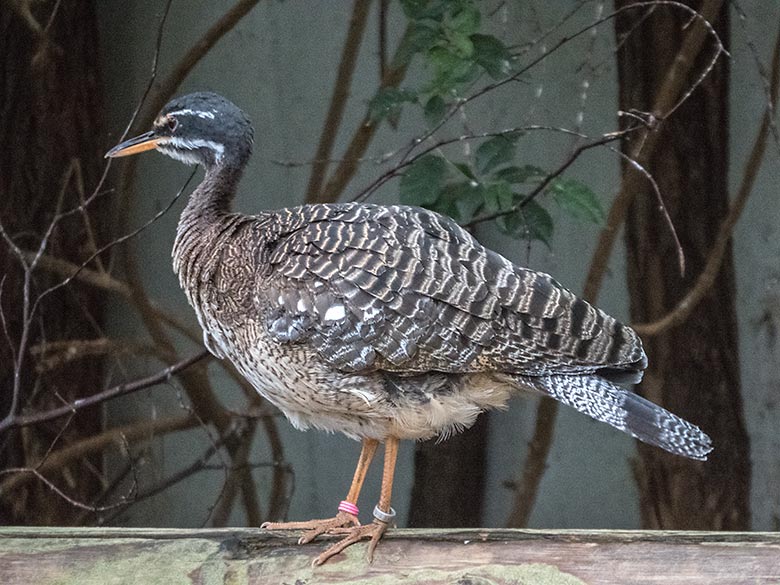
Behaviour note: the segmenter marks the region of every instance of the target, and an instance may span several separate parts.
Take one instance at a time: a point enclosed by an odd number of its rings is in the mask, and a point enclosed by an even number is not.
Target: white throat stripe
[[[206,148],[213,151],[217,159],[222,158],[225,148],[223,144],[211,140],[201,139],[184,139],[177,137],[171,137],[170,144],[179,148],[193,150],[200,148]]]

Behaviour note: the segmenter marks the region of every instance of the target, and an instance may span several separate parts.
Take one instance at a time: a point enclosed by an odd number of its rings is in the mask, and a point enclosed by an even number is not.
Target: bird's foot
[[[348,531],[361,526],[357,516],[340,510],[334,518],[322,519],[298,522],[291,522],[275,523],[267,522],[262,524],[261,528],[269,530],[303,530],[305,531],[298,540],[298,544],[305,544],[310,542],[319,536],[325,533],[329,533],[339,530],[344,530]]]
[[[379,541],[385,532],[388,526],[387,522],[376,520],[370,524],[354,526],[350,528],[346,527],[336,528],[329,531],[330,534],[346,534],[345,538],[332,545],[317,557],[312,563],[315,567],[321,565],[334,556],[340,553],[348,547],[362,540],[370,539],[367,554],[369,564],[373,561],[374,552]]]

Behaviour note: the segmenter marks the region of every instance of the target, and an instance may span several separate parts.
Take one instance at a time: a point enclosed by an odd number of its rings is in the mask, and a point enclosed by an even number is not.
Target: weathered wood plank
[[[530,585],[635,584],[780,585],[780,533],[716,533],[692,532],[484,530],[393,530],[379,546],[373,565],[365,562],[365,545],[355,546],[323,567],[311,568],[311,561],[325,544],[296,545],[297,536],[272,534],[258,529],[184,530],[180,529],[0,528],[0,584],[11,585],[35,583],[42,585],[106,585],[140,583],[147,585],[201,584],[206,585],[307,585],[318,583],[404,584],[409,583],[476,585]]]

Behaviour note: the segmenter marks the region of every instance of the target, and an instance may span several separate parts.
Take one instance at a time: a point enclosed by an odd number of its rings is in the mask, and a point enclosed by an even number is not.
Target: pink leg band
[[[359,511],[358,507],[354,504],[350,502],[346,501],[341,501],[338,506],[338,510],[355,516],[359,516]]]

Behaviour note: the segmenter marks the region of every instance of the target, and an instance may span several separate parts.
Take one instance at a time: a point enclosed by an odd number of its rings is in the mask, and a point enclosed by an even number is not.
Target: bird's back
[[[307,343],[334,368],[346,371],[376,369],[412,373],[431,371],[456,372],[492,371],[536,375],[591,372],[602,369],[641,371],[646,360],[637,334],[603,312],[575,296],[548,275],[520,267],[482,245],[450,219],[416,207],[336,204],[291,208],[273,214],[279,228],[273,239],[258,287],[267,298],[269,332],[281,343]]]

